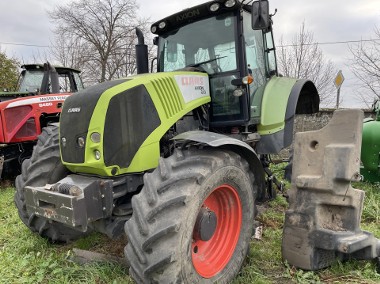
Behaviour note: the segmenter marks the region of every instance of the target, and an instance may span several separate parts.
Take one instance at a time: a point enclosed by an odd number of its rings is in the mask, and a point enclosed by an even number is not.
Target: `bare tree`
[[[55,49],[53,52],[59,61],[65,65],[83,70],[82,78],[88,83],[101,82],[135,73],[134,43],[136,38],[135,31],[136,26],[146,28],[147,21],[136,17],[138,7],[135,0],[78,0],[67,5],[59,6],[48,14],[56,25],[55,31],[56,35],[56,39],[54,43]]]
[[[323,53],[313,38],[313,33],[305,29],[305,23],[302,23],[298,34],[293,37],[291,44],[286,45],[281,37],[277,50],[277,57],[279,72],[285,76],[289,77],[309,79],[314,82],[320,95],[321,105],[326,107],[333,105],[336,99],[335,93],[336,94],[333,82],[336,72],[335,68],[332,62],[324,57]]]
[[[375,99],[380,99],[380,29],[376,26],[374,30],[375,36],[371,41],[362,42],[349,46],[350,51],[352,56],[350,60],[350,67],[355,76],[359,79],[360,82],[358,90],[358,94],[360,98],[367,106],[369,108]]]

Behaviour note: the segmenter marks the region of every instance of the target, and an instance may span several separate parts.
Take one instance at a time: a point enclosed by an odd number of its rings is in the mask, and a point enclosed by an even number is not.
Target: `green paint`
[[[361,160],[363,165],[361,168],[361,173],[364,177],[364,180],[372,182],[380,182],[380,135],[379,137],[380,129],[380,105],[378,102],[375,108],[376,116],[376,120],[369,118],[365,119],[363,125],[362,137]]]
[[[173,125],[183,116],[194,109],[211,101],[210,96],[198,98],[185,103],[184,99],[174,77],[176,75],[198,75],[204,77],[208,81],[208,75],[204,73],[184,72],[179,72],[170,72],[150,74],[141,74],[129,78],[130,80],[115,86],[105,91],[101,96],[94,110],[89,126],[86,144],[85,158],[85,162],[81,164],[64,163],[67,168],[74,172],[88,173],[103,176],[113,176],[111,172],[113,168],[117,169],[117,175],[121,174],[143,172],[157,167],[160,154],[159,142],[163,136],[169,129]],[[95,143],[90,139],[91,133],[98,132],[104,137],[105,116],[111,99],[117,94],[142,84],[145,86],[158,112],[159,117],[161,121],[161,125],[150,134],[143,143],[137,152],[128,168],[121,168],[117,166],[106,167],[102,156],[100,160],[96,160],[94,152],[97,150],[103,153],[103,142]]]
[[[26,96],[32,93],[33,94],[35,93],[36,95],[36,92],[19,92],[15,91],[17,92],[0,92],[0,96],[7,97],[7,96],[11,97],[20,96],[18,97]]]
[[[285,117],[288,101],[291,91],[297,80],[295,79],[283,77],[274,77],[269,80],[265,86],[264,90],[258,90],[257,95],[253,100],[253,106],[254,108],[256,103],[256,109],[258,110],[254,115],[260,115],[260,118],[258,126],[258,133],[261,135],[265,135],[272,134],[284,129],[285,121]]]

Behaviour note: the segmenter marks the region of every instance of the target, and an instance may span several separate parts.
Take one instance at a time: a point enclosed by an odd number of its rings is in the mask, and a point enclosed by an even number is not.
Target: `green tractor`
[[[124,252],[130,264],[130,274],[137,283],[190,283],[207,282],[228,283],[239,272],[248,251],[256,214],[256,201],[267,197],[267,186],[273,180],[266,177],[268,156],[292,144],[295,114],[313,113],[319,110],[319,97],[315,86],[311,81],[294,79],[278,76],[272,30],[272,21],[267,1],[258,1],[248,5],[232,0],[214,0],[177,13],[153,24],[150,29],[156,36],[154,43],[158,46],[157,73],[148,74],[147,50],[142,34],[138,31],[139,43],[137,47],[138,75],[99,84],[80,91],[65,100],[59,126],[54,124],[45,128],[34,150],[32,157],[23,163],[21,175],[17,177],[15,200],[22,221],[33,231],[54,242],[66,242],[75,240],[93,231],[102,232],[113,238],[126,234],[129,240]]]
[[[373,111],[375,114],[375,119],[371,118],[365,118],[363,125],[362,140],[361,159],[362,165],[360,171],[363,177],[363,180],[373,183],[380,182],[380,141],[379,137],[380,123],[380,100],[376,100],[373,105]]]

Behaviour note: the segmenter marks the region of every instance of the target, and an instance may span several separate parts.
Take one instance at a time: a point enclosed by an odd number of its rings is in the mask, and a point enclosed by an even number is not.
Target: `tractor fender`
[[[224,135],[212,132],[200,131],[189,131],[180,134],[174,137],[173,140],[187,143],[193,142],[205,144],[211,147],[219,148],[223,148],[234,152],[238,154],[242,157],[248,162],[253,173],[259,190],[265,190],[265,173],[262,165],[259,158],[254,149],[244,142],[240,140]]]
[[[320,101],[317,89],[312,81],[303,79],[298,80],[282,77],[278,77],[271,80],[264,92],[261,118],[261,122],[258,127],[258,131],[261,136],[260,140],[257,144],[257,152],[260,154],[270,154],[277,153],[284,148],[289,146],[293,140],[293,131],[295,114],[305,114],[314,113],[319,111],[319,103]]]
[[[303,79],[299,79],[295,84],[292,89],[289,97],[285,115],[284,141],[284,147],[288,146],[292,143],[293,139],[293,130],[295,114],[308,114],[315,113],[319,111],[319,106],[320,100],[318,92],[313,82],[309,80]]]

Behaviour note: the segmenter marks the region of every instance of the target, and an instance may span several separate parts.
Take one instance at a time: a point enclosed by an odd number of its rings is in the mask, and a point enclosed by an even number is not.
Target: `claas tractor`
[[[65,99],[59,124],[48,125],[42,133],[30,159],[24,161],[22,174],[17,177],[15,200],[21,220],[33,231],[54,242],[70,242],[94,231],[102,232],[113,238],[126,234],[128,240],[124,252],[130,264],[130,275],[137,283],[227,283],[237,275],[247,254],[256,216],[256,200],[266,199],[268,179],[265,169],[269,154],[276,153],[292,143],[295,114],[315,113],[319,108],[319,96],[314,84],[310,80],[286,78],[278,75],[272,31],[272,18],[267,1],[258,1],[248,5],[235,0],[215,0],[182,11],[154,23],[151,27],[157,49],[157,73],[149,73],[147,50],[141,31],[137,31],[139,41],[136,51],[138,75],[94,85]],[[252,75],[247,71],[249,63]]]
[[[30,158],[38,136],[41,132],[42,128],[53,122],[58,122],[60,112],[64,100],[73,92],[83,89],[83,85],[79,75],[81,71],[66,67],[55,67],[47,63],[43,64],[26,64],[21,66],[22,70],[20,74],[16,90],[12,92],[6,91],[0,93],[0,177],[9,179],[14,177],[20,173],[21,165],[26,158]]]

